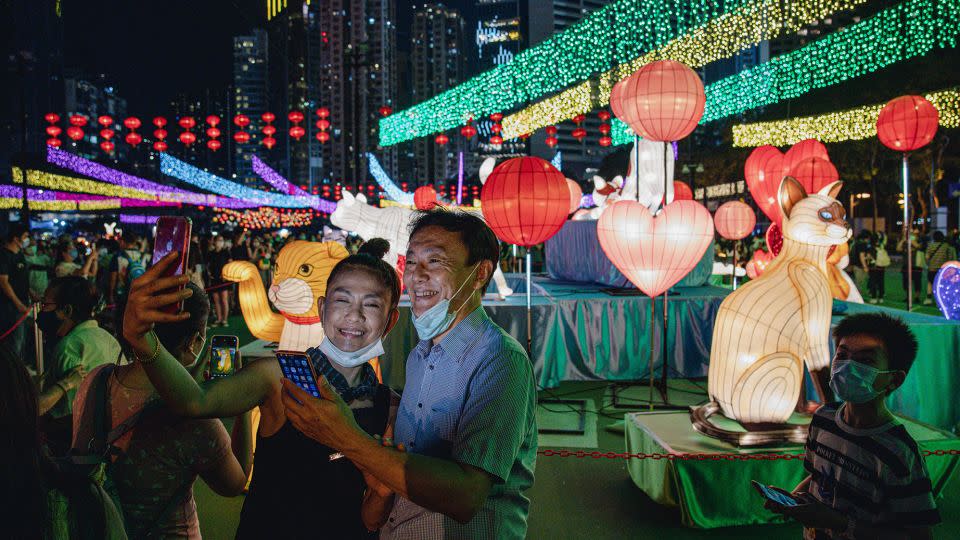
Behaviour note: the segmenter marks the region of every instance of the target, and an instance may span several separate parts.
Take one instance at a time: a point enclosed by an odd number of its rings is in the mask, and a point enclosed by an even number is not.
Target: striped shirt
[[[487,499],[470,522],[461,524],[442,514],[428,510],[404,498],[397,497],[389,519],[381,531],[381,539],[523,539],[526,534],[529,501],[524,492],[532,486],[537,446],[535,407],[536,394],[532,366],[527,355],[518,342],[491,321],[481,306],[453,328],[437,346],[428,340],[421,341],[408,357],[406,367],[406,382],[396,421],[394,442],[405,444],[406,451],[470,465],[488,473],[495,480]]]
[[[875,428],[857,429],[845,423],[842,416],[843,405],[834,403],[822,406],[815,414],[812,420],[806,445],[805,468],[811,475],[809,493],[818,500],[860,523],[876,526],[890,525],[898,527],[917,528],[928,527],[939,523],[940,517],[933,498],[931,482],[917,445],[903,425],[895,420]],[[825,530],[806,529],[803,536],[808,539],[829,538]]]

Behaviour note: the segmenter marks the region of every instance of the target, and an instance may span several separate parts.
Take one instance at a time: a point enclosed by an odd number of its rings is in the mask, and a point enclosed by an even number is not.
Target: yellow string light
[[[71,177],[32,169],[27,169],[27,185],[35,187],[67,192],[80,193],[153,201],[158,200],[157,195],[144,191],[91,180]],[[18,184],[23,183],[23,173],[22,169],[15,167],[11,169],[13,182]],[[173,199],[160,198],[160,200],[169,200],[176,203]]]
[[[808,25],[819,21],[838,11],[852,9],[866,0],[805,0],[797,2],[781,2],[777,0],[767,0],[759,3],[747,5],[737,10],[720,16],[705,25],[638,58],[576,85],[548,99],[539,102],[505,118],[502,123],[504,139],[509,139],[568,119],[578,114],[584,114],[608,104],[610,92],[614,84],[652,61],[670,59],[698,68],[715,61],[732,56],[738,52],[784,33],[795,32]]]
[[[114,209],[120,209],[120,199],[110,199],[112,200],[94,201],[28,201],[29,210],[61,212],[81,210],[82,211],[92,211]],[[0,197],[0,208],[5,210],[22,208],[22,198]]]
[[[751,123],[737,125],[732,128],[735,147],[754,147],[763,145],[788,146],[805,139],[817,139],[823,142],[835,142],[866,139],[876,136],[876,123],[878,115],[885,104],[881,103],[815,116],[810,116],[778,121]],[[960,90],[956,88],[927,94],[923,96],[935,106],[939,114],[939,126],[947,128],[960,127]]]

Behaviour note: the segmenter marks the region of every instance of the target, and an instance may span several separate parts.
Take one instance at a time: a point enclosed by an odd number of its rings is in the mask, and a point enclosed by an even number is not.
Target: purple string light
[[[266,164],[256,156],[252,156],[252,166],[255,173],[272,186],[280,191],[292,196],[309,198],[312,202],[313,207],[321,212],[329,214],[333,213],[336,209],[336,203],[328,200],[313,196],[292,183]]]

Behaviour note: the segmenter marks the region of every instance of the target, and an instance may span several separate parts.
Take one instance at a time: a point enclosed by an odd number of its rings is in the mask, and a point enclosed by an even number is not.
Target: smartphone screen
[[[277,351],[275,354],[281,369],[283,376],[293,382],[302,389],[316,398],[320,397],[316,376],[311,362],[309,358],[305,353],[290,351]]]
[[[179,257],[175,264],[165,273],[163,277],[182,275],[185,271],[188,258],[192,224],[188,218],[173,216],[163,216],[158,219],[153,254],[151,259],[154,264],[173,251],[178,251]],[[182,302],[168,307],[164,310],[171,313],[179,312],[182,308]]]
[[[754,480],[751,480],[752,484],[758,491],[762,495],[768,499],[783,506],[796,506],[800,503],[796,499],[778,490],[773,489]]]
[[[238,336],[219,335],[213,337],[211,343],[211,350],[209,371],[212,378],[221,378],[231,376],[236,370],[236,361],[238,353]]]

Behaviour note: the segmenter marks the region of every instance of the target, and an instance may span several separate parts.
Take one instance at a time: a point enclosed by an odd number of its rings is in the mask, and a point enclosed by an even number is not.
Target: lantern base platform
[[[679,508],[682,525],[697,528],[712,528],[754,524],[783,523],[783,517],[763,509],[763,500],[751,486],[750,479],[790,490],[807,475],[801,460],[706,460],[629,459],[626,464],[633,483],[656,503]],[[687,412],[630,413],[625,415],[625,443],[627,453],[660,453],[681,454],[720,453],[741,456],[756,453],[782,453],[797,454],[803,452],[803,443],[783,443],[778,446],[754,449],[738,448],[732,444],[707,436],[693,429]],[[902,417],[898,418],[923,451],[960,449],[960,440],[948,432]],[[940,494],[960,464],[959,456],[931,456],[925,460],[936,495]],[[715,421],[730,429],[736,429],[734,422],[715,417]]]
[[[720,405],[712,401],[698,407],[690,407],[689,417],[694,429],[703,434],[720,440],[738,447],[752,447],[776,445],[790,442],[799,444],[803,444],[806,440],[807,436],[809,417],[802,417],[798,419],[801,423],[776,424],[772,423],[740,423],[727,418],[721,412]],[[711,421],[711,417],[718,417],[729,423],[739,424],[742,429],[723,427],[721,423]]]

